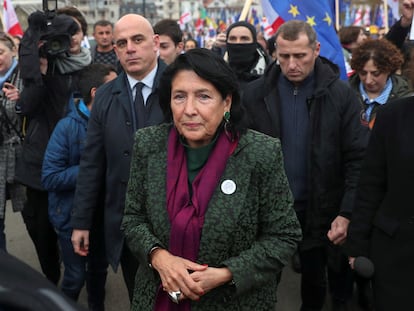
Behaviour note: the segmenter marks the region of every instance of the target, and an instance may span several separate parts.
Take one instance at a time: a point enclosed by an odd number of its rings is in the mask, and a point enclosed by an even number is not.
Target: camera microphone
[[[373,262],[369,259],[366,257],[360,256],[355,258],[354,263],[354,271],[360,276],[364,278],[369,279],[374,275],[375,270]]]

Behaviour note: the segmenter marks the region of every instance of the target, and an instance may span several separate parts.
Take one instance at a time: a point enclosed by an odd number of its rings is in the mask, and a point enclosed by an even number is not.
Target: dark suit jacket
[[[209,203],[202,232],[197,262],[207,264],[212,267],[227,266],[232,272],[236,287],[235,297],[224,302],[228,286],[223,286],[208,293],[190,307],[193,311],[200,310],[274,310],[276,302],[277,275],[289,260],[301,237],[299,225],[292,207],[292,198],[284,171],[280,144],[279,140],[254,131],[248,131],[240,140],[235,152],[230,156],[224,173],[220,180],[219,185],[225,180],[233,180],[236,185],[236,191],[230,195],[222,193],[220,185],[217,187]],[[170,229],[169,219],[166,209],[166,171],[168,134],[170,126],[166,124],[139,130],[136,135],[123,225],[128,246],[141,262],[137,273],[132,310],[140,311],[153,310],[156,291],[161,279],[148,265],[147,254],[156,243],[168,249]]]
[[[104,208],[99,205],[100,197],[105,196],[104,214],[105,240],[108,261],[115,270],[118,265],[124,238],[120,230],[124,207],[126,188],[129,176],[129,170],[132,151],[134,131],[131,108],[131,99],[125,73],[121,73],[117,78],[103,85],[98,89],[89,121],[85,148],[82,154],[77,182],[73,212],[71,220],[72,227],[76,229],[90,229],[95,208]],[[144,126],[160,124],[164,119],[158,100],[159,89],[158,84],[161,75],[166,66],[163,62],[159,61],[152,93],[147,100],[147,106],[149,110],[148,117]]]
[[[414,276],[414,209],[413,205],[414,175],[414,96],[394,101],[393,105],[387,105],[378,111],[376,121],[371,136],[361,174],[357,195],[356,203],[350,225],[346,247],[350,256],[367,256],[374,262],[375,272],[373,280],[377,310],[414,310],[413,294],[414,290],[413,282]]]

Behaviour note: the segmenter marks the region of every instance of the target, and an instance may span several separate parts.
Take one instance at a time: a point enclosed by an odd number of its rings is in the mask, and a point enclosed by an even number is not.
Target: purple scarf
[[[184,146],[180,143],[179,134],[174,126],[170,132],[168,142],[167,175],[167,209],[171,226],[169,250],[173,255],[182,257],[192,261],[196,261],[198,254],[204,218],[209,202],[224,172],[228,159],[237,146],[238,140],[230,141],[224,132],[220,133],[205,165],[197,175],[192,183],[193,194],[191,198],[188,183],[188,176],[186,155]],[[178,304],[173,303],[168,297],[168,293],[164,292],[161,285],[156,295],[155,311],[171,311],[175,310],[186,311],[190,311],[190,300],[186,299]]]

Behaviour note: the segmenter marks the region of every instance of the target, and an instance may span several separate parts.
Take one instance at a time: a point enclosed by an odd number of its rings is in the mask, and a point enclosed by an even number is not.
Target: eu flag
[[[339,66],[342,80],[347,80],[347,78],[341,44],[335,28],[335,22],[332,7],[333,0],[320,0],[316,1],[304,0],[268,0],[269,3],[275,11],[279,14],[282,19],[286,21],[294,19],[306,21],[309,24],[314,28],[317,34],[317,38],[321,45],[321,49],[320,54]]]

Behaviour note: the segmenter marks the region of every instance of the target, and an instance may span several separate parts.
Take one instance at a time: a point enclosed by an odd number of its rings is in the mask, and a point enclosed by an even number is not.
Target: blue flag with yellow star
[[[335,20],[332,8],[333,0],[320,0],[316,1],[304,0],[270,0],[269,3],[284,21],[295,19],[305,21],[314,27],[317,34],[317,38],[321,45],[320,55],[327,58],[340,67],[341,79],[347,80],[347,76],[344,62],[344,58],[341,45],[335,27]]]

